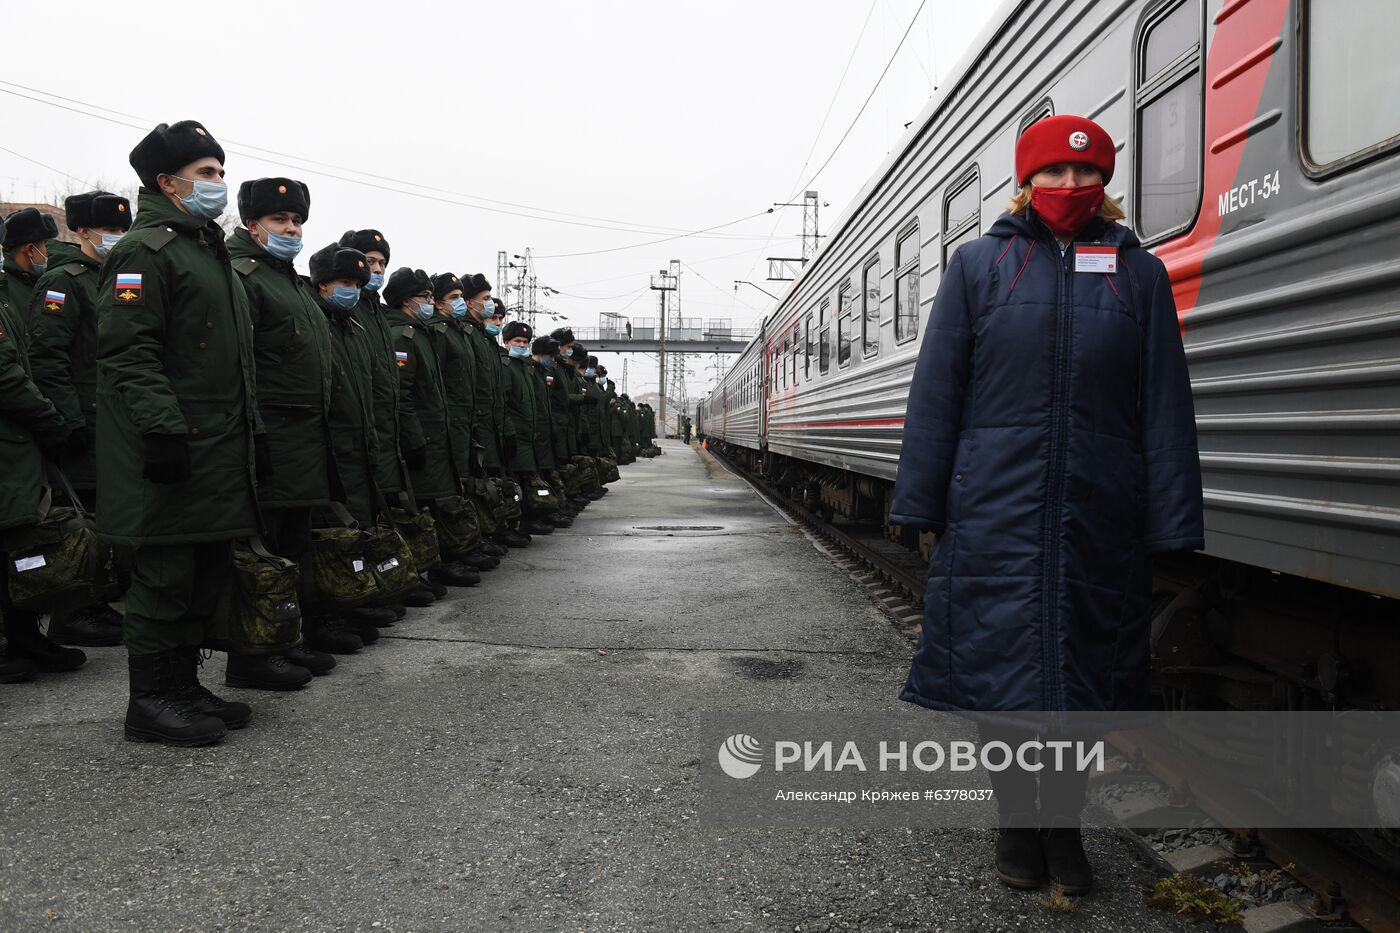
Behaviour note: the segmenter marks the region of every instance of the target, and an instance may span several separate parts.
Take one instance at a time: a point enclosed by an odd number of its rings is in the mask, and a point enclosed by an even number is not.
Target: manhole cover
[[[656,526],[634,526],[634,530],[648,530],[672,532],[675,531],[710,531],[723,530],[723,526],[705,525],[660,525]]]

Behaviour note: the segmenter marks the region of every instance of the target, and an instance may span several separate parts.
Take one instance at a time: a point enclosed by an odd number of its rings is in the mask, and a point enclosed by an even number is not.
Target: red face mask
[[[1032,187],[1031,204],[1044,223],[1058,237],[1069,238],[1078,233],[1096,214],[1104,199],[1104,184],[1096,184],[1079,187]]]

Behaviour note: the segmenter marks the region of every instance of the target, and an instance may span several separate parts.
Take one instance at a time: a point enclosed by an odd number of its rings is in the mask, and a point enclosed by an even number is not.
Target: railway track
[[[1363,929],[1372,933],[1400,933],[1400,876],[1364,857],[1331,833],[1298,829],[1256,829],[1243,826],[1235,816],[1237,788],[1212,785],[1194,762],[1135,733],[1119,733],[1110,739],[1135,770],[1158,780],[1184,812],[1198,813],[1232,834],[1229,850],[1206,853],[1186,852],[1170,859],[1152,856],[1163,871],[1179,871],[1205,876],[1263,860],[1282,869],[1313,893],[1305,913],[1319,929]],[[875,602],[890,615],[906,638],[917,640],[927,568],[919,555],[885,538],[879,525],[835,524],[784,495],[779,489],[711,447],[705,451],[743,480],[857,580],[868,587]],[[1275,910],[1281,925],[1273,926],[1262,919],[1250,929],[1297,930],[1298,915]],[[1144,851],[1152,851],[1143,839]]]

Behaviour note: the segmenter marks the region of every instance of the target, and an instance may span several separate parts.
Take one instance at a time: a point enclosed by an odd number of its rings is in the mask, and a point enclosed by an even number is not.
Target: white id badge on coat
[[[1103,273],[1110,274],[1117,272],[1117,250],[1115,246],[1096,246],[1075,244],[1075,272]]]

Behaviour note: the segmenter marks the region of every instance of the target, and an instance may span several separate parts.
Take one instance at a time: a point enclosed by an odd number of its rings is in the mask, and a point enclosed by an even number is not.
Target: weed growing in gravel
[[[1242,922],[1241,902],[1219,891],[1215,886],[1192,875],[1175,874],[1158,880],[1147,889],[1146,900],[1149,906],[1173,912],[1190,920],[1240,925]]]
[[[1056,884],[1051,887],[1049,895],[1040,902],[1048,911],[1056,913],[1072,913],[1077,909],[1075,901],[1065,894],[1063,889],[1060,885]]]

